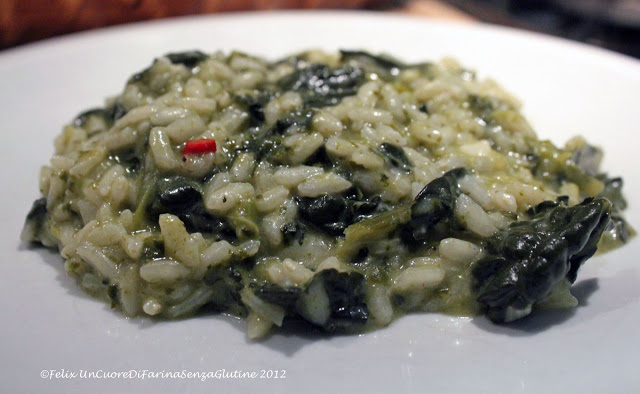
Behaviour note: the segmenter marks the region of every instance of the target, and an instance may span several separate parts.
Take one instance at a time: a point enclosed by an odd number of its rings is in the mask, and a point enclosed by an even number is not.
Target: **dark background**
[[[640,0],[447,0],[448,3],[483,21],[541,32],[595,45],[640,58]]]
[[[640,58],[640,0],[176,0],[0,0],[0,50],[47,38],[84,30],[151,19],[211,13],[277,9],[361,9],[379,12],[402,12],[431,18],[464,21],[480,21],[545,33],[595,45]]]

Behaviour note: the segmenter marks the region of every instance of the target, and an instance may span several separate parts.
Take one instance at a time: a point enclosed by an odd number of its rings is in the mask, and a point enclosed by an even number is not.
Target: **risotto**
[[[225,313],[246,318],[250,338],[259,337],[293,319],[330,332],[355,332],[384,326],[408,312],[437,312],[463,316],[485,314],[496,323],[511,322],[541,308],[573,307],[578,303],[569,290],[581,265],[596,252],[625,244],[635,232],[620,215],[626,204],[621,192],[622,180],[599,171],[602,151],[576,136],[561,148],[538,137],[518,110],[520,103],[493,81],[476,79],[476,74],[448,58],[436,63],[407,64],[392,58],[354,50],[329,53],[310,51],[271,62],[239,52],[209,55],[196,51],[164,55],[128,80],[123,92],[100,107],[79,114],[55,140],[55,154],[40,173],[40,194],[27,217],[21,239],[60,250],[67,272],[76,277],[80,286],[128,316],[144,315],[173,319],[209,312]]]

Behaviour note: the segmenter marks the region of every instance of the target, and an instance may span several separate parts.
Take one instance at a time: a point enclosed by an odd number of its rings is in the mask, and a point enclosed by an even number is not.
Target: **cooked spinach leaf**
[[[286,311],[290,312],[294,310],[297,302],[302,292],[302,288],[292,287],[282,287],[276,284],[271,283],[263,284],[252,283],[250,287],[254,294],[265,301],[283,307]]]
[[[612,205],[604,198],[588,198],[578,205],[569,208],[561,204],[545,202],[538,206],[532,219],[513,223],[508,229],[497,232],[486,240],[486,255],[471,268],[474,282],[473,287],[479,303],[489,318],[495,322],[509,322],[528,315],[535,304],[543,300],[559,282],[566,279],[571,283],[575,281],[579,267],[594,254],[601,236],[608,224]]]
[[[292,222],[284,225],[281,229],[285,246],[286,245],[291,245],[295,243],[302,246],[306,230],[304,225],[300,222]]]
[[[330,332],[337,330],[365,324],[368,320],[369,312],[365,300],[365,289],[366,281],[362,274],[355,272],[344,273],[333,269],[317,272],[298,299],[296,309],[301,316],[312,323]]]
[[[571,160],[587,174],[592,176],[597,174],[598,172],[601,160],[602,160],[603,154],[602,150],[597,147],[587,144],[586,144],[580,149],[576,150],[571,158]]]
[[[260,127],[255,127],[251,132],[248,140],[237,149],[239,151],[247,151],[255,153],[257,160],[263,160],[268,161],[274,164],[281,164],[286,162],[287,156],[286,149],[282,144],[285,134],[290,131],[289,128],[296,127],[300,131],[308,129],[311,124],[313,114],[313,110],[300,110],[287,114],[280,118],[272,126],[266,126],[263,122]]]
[[[411,208],[411,219],[407,224],[406,228],[412,238],[418,241],[426,239],[433,227],[442,222],[448,221],[454,217],[456,201],[461,192],[458,185],[458,180],[468,172],[463,168],[457,168],[447,172],[442,176],[432,181],[424,187],[420,193],[415,198]]]
[[[360,85],[365,82],[364,72],[360,68],[347,66],[331,70],[327,65],[314,64],[297,70],[289,75],[284,77],[278,82],[278,86],[284,91],[291,90],[296,91],[300,93],[307,107],[320,107],[338,104],[343,97],[355,95]]]
[[[112,123],[116,121],[126,115],[127,111],[126,107],[119,101],[115,101],[111,106],[106,109],[105,114],[106,118]]]
[[[327,153],[325,145],[320,146],[313,154],[309,156],[303,164],[310,166],[320,166],[325,169],[329,169],[333,166],[333,162]]]
[[[381,198],[376,196],[369,199],[360,196],[360,199],[349,199],[344,197],[333,195],[324,195],[316,198],[305,197],[297,199],[300,217],[313,225],[320,230],[330,235],[337,236],[342,236],[345,229],[352,224],[371,217],[376,213],[385,211],[381,204]]]
[[[243,314],[244,307],[240,299],[239,291],[243,288],[242,281],[242,275],[237,269],[231,266],[224,266],[216,265],[208,269],[204,276],[203,280],[206,285],[213,289],[214,292],[209,303],[207,304],[207,308],[217,312],[228,312],[238,314]]]
[[[207,59],[208,55],[200,51],[196,50],[191,50],[193,51],[188,51],[176,53],[170,53],[165,56],[174,64],[182,64],[189,68],[193,67],[201,61]]]
[[[24,241],[35,242],[42,242],[40,237],[47,220],[47,198],[43,197],[34,201],[26,217],[24,226],[21,237]]]
[[[107,294],[111,302],[111,308],[112,308],[116,307],[119,303],[119,290],[117,285],[113,284],[107,287]]]
[[[342,235],[344,231],[353,220],[353,212],[346,199],[333,195],[324,195],[317,198],[302,197],[298,199],[299,213],[302,218],[315,226],[322,231],[330,235],[337,236]]]
[[[139,153],[137,149],[133,148],[114,152],[110,155],[110,159],[123,166],[127,173],[131,174],[136,173],[141,169],[142,165],[140,158]]]
[[[476,116],[483,120],[487,124],[492,123],[491,115],[496,109],[496,105],[490,98],[481,96],[474,94],[468,96],[469,107],[473,112]]]
[[[264,90],[266,91],[254,92],[248,94],[238,95],[234,97],[235,101],[246,108],[246,110],[249,116],[249,126],[254,127],[262,125],[265,122],[264,107],[275,95],[275,93]]]
[[[613,178],[609,178],[604,174],[600,174],[597,178],[601,180],[605,185],[603,190],[599,195],[599,197],[605,197],[612,203],[615,208],[619,210],[623,210],[627,208],[627,202],[623,195],[622,190],[624,184],[623,179],[619,177]]]
[[[47,207],[46,209],[47,202],[47,198],[43,197],[34,201],[31,208],[26,217],[27,220],[36,221],[40,222],[44,220],[47,212]]]
[[[203,203],[202,196],[195,183],[183,177],[176,176],[174,177],[161,179],[158,183],[157,188],[156,197],[148,209],[152,219],[156,221],[160,214],[165,213],[170,213],[180,218],[189,232],[214,233],[220,238],[232,240],[236,238],[236,230],[225,219],[219,218],[208,212]]]
[[[405,172],[411,172],[412,168],[413,167],[402,148],[389,143],[384,143],[380,145],[379,150],[385,157],[391,165]]]
[[[143,246],[142,257],[145,260],[149,260],[157,258],[165,257],[164,246],[164,242],[160,236],[151,236],[146,238],[143,242]]]
[[[81,113],[77,115],[73,122],[75,127],[83,127],[92,116],[98,117],[107,120],[105,108],[92,108]]]
[[[612,203],[612,212],[610,222],[603,235],[601,245],[603,252],[623,245],[636,235],[636,231],[623,217],[622,212],[627,206],[627,202],[622,193],[623,181],[621,177],[610,178],[604,174],[601,174],[596,177],[601,180],[605,186],[599,196],[606,198]]]
[[[93,108],[85,111],[77,115],[72,124],[76,127],[81,127],[85,126],[88,121],[91,117],[97,117],[103,119],[109,126],[119,119],[126,115],[127,111],[126,107],[119,101],[115,101],[112,105],[106,108]]]

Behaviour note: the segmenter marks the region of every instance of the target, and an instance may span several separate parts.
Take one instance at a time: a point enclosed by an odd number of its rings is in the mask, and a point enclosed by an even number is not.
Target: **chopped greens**
[[[200,51],[196,50],[194,51],[190,51],[175,53],[170,53],[165,56],[174,64],[182,64],[188,67],[193,67],[201,61],[207,59],[209,56]]]

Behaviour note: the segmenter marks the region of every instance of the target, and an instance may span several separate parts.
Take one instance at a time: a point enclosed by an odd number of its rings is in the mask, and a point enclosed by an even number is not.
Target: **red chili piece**
[[[215,140],[211,139],[199,139],[197,140],[191,140],[187,141],[182,153],[184,155],[192,154],[193,155],[199,155],[209,153],[215,153],[217,149]]]

